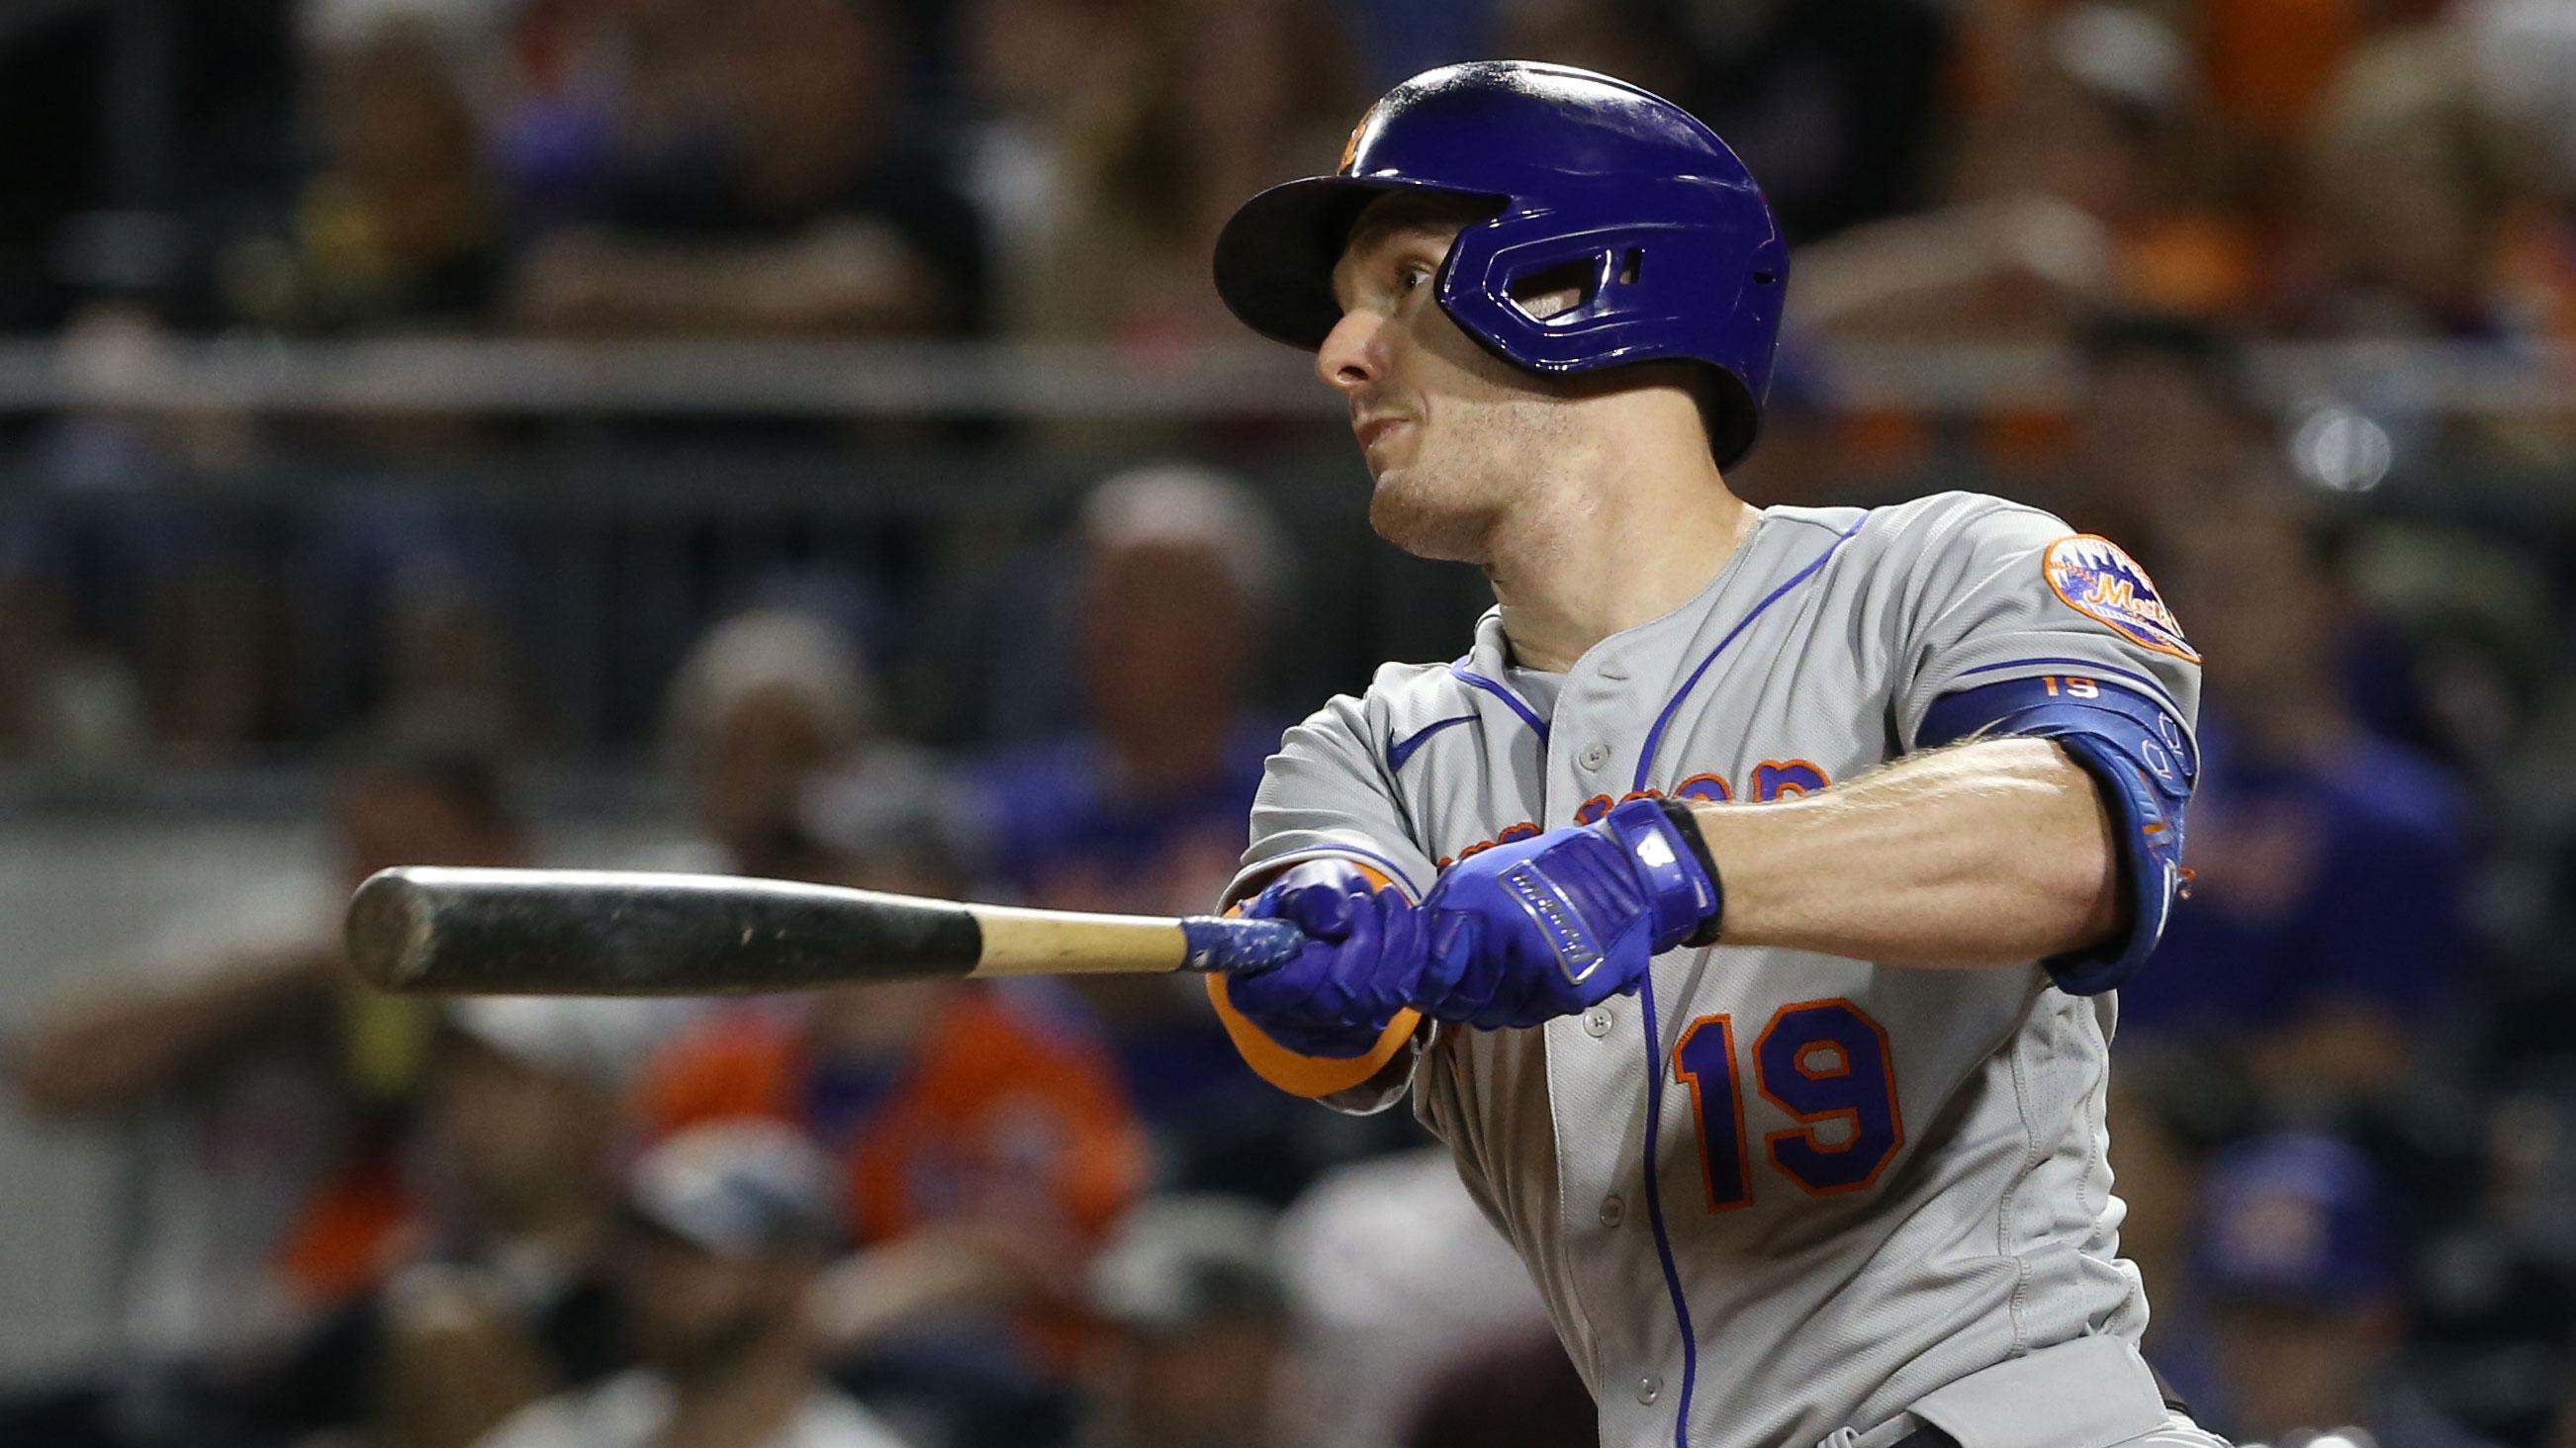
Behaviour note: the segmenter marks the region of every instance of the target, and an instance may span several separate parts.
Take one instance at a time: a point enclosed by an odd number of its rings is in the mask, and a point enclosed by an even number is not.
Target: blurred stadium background
[[[695,866],[1091,908],[1202,908],[1228,872],[1261,758],[1281,727],[1384,660],[1447,657],[1483,603],[1479,582],[1378,546],[1341,414],[1293,356],[1245,339],[1205,282],[1215,224],[1257,186],[1327,164],[1365,100],[1421,66],[1484,53],[1564,59],[1637,79],[1698,109],[1763,177],[1797,245],[1790,328],[1766,440],[1735,482],[1754,502],[1877,502],[1963,487],[2031,500],[2127,544],[2159,577],[2210,662],[2194,896],[2123,1009],[2114,1157],[2157,1314],[2148,1349],[2214,1425],[2252,1443],[2347,1427],[2382,1444],[2576,1448],[2576,696],[2569,686],[2576,460],[2576,5],[2555,0],[15,0],[0,12],[0,1120],[0,1444],[643,1444],[754,1444],[793,1407],[796,1444],[1358,1447],[1589,1442],[1588,1408],[1507,1255],[1406,1116],[1339,1119],[1259,1087],[1186,991],[917,990],[705,1010],[489,1003],[445,1017],[349,989],[330,956],[335,904],[356,872],[401,859]]]

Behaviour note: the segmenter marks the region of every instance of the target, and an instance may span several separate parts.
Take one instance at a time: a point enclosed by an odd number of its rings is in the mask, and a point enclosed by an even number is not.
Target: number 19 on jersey
[[[1797,1124],[1765,1135],[1765,1156],[1773,1168],[1799,1189],[1818,1196],[1863,1190],[1874,1183],[1903,1146],[1904,1136],[1887,1033],[1866,1011],[1840,998],[1783,1005],[1752,1043],[1753,1086]],[[1684,1030],[1675,1048],[1673,1071],[1691,1093],[1710,1212],[1748,1206],[1755,1192],[1732,1015],[1700,1016]]]

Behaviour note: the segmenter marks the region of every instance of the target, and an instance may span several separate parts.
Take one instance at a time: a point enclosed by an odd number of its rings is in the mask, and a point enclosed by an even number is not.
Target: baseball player
[[[1456,662],[1389,666],[1288,733],[1268,765],[1232,898],[1315,937],[1291,965],[1210,988],[1248,1062],[1288,1091],[1367,1111],[1406,1093],[1535,1277],[1613,1445],[2048,1448],[2217,1444],[2161,1391],[2136,1348],[2148,1316],[2135,1270],[2121,1259],[2102,1116],[2115,987],[2151,954],[2174,892],[2195,756],[2196,657],[2146,575],[2117,547],[2024,506],[1957,492],[1880,510],[1749,507],[1722,478],[1754,442],[1789,262],[1756,183],[1717,136],[1677,107],[1622,81],[1550,64],[1476,63],[1428,71],[1393,90],[1362,119],[1336,172],[1262,192],[1222,232],[1214,262],[1222,297],[1256,331],[1314,351],[1369,460],[1374,527],[1405,550],[1483,569],[1498,600]]]

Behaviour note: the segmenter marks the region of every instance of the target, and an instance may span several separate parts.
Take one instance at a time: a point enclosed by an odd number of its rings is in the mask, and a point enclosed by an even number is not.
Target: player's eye
[[[1428,284],[1435,274],[1434,269],[1421,263],[1407,262],[1399,265],[1397,269],[1397,289],[1400,294],[1413,292]]]

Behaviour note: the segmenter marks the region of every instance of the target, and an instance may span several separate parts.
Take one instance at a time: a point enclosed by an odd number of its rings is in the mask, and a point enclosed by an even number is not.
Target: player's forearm
[[[2116,848],[2093,780],[2055,745],[2037,739],[1999,739],[1917,754],[1817,794],[1758,804],[1700,804],[1692,810],[1724,881],[1724,941],[1812,951],[1899,965],[1964,968],[2005,965],[2075,950],[2111,935],[2121,920]]]
[[[137,992],[72,1008],[22,1043],[11,1073],[27,1106],[45,1114],[69,1116],[123,1109],[172,1084],[188,1070],[237,1041],[325,998],[328,966],[322,955],[291,950],[249,959],[198,982],[172,990]]]

